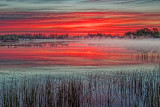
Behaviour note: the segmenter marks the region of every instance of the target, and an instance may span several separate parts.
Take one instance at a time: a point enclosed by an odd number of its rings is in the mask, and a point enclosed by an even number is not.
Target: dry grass
[[[160,70],[147,71],[143,72],[143,70],[138,70],[131,72],[123,72],[121,71],[117,72],[113,72],[109,74],[107,73],[100,73],[94,74],[96,73],[85,74],[81,76],[62,76],[48,75],[50,76],[37,75],[30,77],[25,77],[18,79],[14,78],[9,83],[4,80],[1,86],[0,95],[1,93],[0,100],[0,106],[5,107],[108,107],[115,106],[130,107],[128,106],[134,107],[138,107],[142,106],[149,107],[158,107],[160,104]]]

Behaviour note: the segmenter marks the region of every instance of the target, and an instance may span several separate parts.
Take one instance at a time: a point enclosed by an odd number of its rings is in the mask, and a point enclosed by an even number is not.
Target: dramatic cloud
[[[8,6],[1,6],[0,9],[2,11],[10,11],[8,10],[17,11],[38,11],[47,11],[58,12],[63,11],[67,12],[80,11],[87,11],[85,10],[92,11],[101,11],[105,10],[126,11],[131,11],[138,12],[136,11],[146,12],[150,11],[151,12],[159,12],[160,10],[160,6],[159,8],[160,2],[159,0],[75,0],[37,0],[1,0],[0,3],[0,4],[4,4]]]
[[[76,12],[62,13],[38,12],[18,13],[0,13],[0,21],[2,22],[0,25],[0,29],[1,29],[0,33],[8,33],[12,32],[17,33],[24,33],[28,32],[33,33],[31,32],[38,33],[38,32],[45,33],[92,33],[103,32],[101,33],[122,34],[129,30],[133,30],[146,27],[152,28],[153,27],[159,27],[160,25],[160,13],[141,13],[117,12],[112,11],[108,12]]]
[[[0,0],[0,33],[27,33],[25,32],[33,33],[37,33],[39,32],[46,33],[95,33],[99,32],[106,33],[111,33],[122,34],[129,30],[134,30],[139,28],[148,27],[150,28],[155,27],[160,27],[160,0]]]

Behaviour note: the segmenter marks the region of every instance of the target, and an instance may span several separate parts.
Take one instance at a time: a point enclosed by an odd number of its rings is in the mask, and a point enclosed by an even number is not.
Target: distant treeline
[[[140,29],[132,32],[130,31],[125,33],[123,36],[107,34],[100,33],[92,34],[89,33],[88,35],[84,36],[70,36],[67,34],[57,35],[59,34],[50,34],[48,35],[40,33],[36,34],[28,34],[30,33],[22,34],[10,34],[0,35],[0,40],[5,42],[6,41],[18,41],[20,39],[24,40],[27,39],[31,39],[29,40],[34,39],[67,39],[82,38],[128,38],[132,39],[139,38],[160,38],[160,34],[157,28],[153,28],[153,30],[147,29],[149,28],[143,28],[145,29]]]
[[[55,34],[50,34],[48,35],[40,33],[36,34],[31,34],[28,33],[24,34],[10,34],[0,35],[0,40],[3,41],[16,41],[20,39],[24,40],[27,39],[31,40],[34,39],[68,39],[68,34],[61,35]]]
[[[145,37],[156,38],[160,38],[160,34],[157,28],[153,28],[153,30],[147,29],[149,28],[143,28],[145,29],[141,29],[134,31],[136,32],[126,32],[125,35],[126,36],[130,37],[131,38],[143,37],[141,36]]]
[[[108,35],[100,33],[94,34],[88,34],[88,36],[86,37],[93,38],[97,37],[100,38],[128,38],[132,39],[139,38],[160,38],[160,34],[157,28],[153,28],[153,30],[147,29],[149,28],[143,28],[145,29],[140,29],[132,32],[130,31],[125,33],[123,36],[115,35],[108,34]]]

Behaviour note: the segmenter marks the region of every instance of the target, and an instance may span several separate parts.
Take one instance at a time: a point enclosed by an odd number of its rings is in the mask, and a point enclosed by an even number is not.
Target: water
[[[159,40],[136,40],[138,41],[132,40],[79,40],[44,40],[38,41],[40,40],[36,40],[32,41],[26,41],[14,43],[0,43],[0,67],[6,66],[9,67],[23,67],[30,66],[28,67],[47,66],[51,66],[49,67],[58,66],[110,66],[124,65],[153,64],[158,64],[160,56],[159,55],[159,44],[160,46]]]
[[[25,100],[24,91],[27,96],[27,99],[33,99],[30,95],[32,91],[37,93],[33,94],[36,99],[32,104],[38,105],[42,103],[42,105],[50,104],[46,103],[51,101],[55,106],[59,101],[58,105],[63,105],[70,101],[66,105],[72,106],[69,104],[78,104],[79,107],[83,107],[85,104],[89,107],[118,107],[116,106],[126,107],[130,106],[132,107],[139,106],[139,107],[143,106],[147,107],[152,106],[159,106],[160,99],[159,95],[160,91],[160,68],[159,64],[160,58],[160,40],[115,40],[117,39],[111,40],[93,39],[91,40],[43,40],[23,41],[11,43],[0,43],[0,89],[1,93],[0,102],[1,102],[1,99],[5,100],[9,103],[5,103],[6,107],[9,104],[19,104],[22,106],[27,103],[23,102],[22,99]],[[46,91],[50,91],[54,93],[54,100],[46,99],[52,95],[51,93],[47,98],[45,93]],[[76,98],[75,93],[81,98],[75,101],[71,102],[70,97]],[[78,91],[73,93],[66,93],[71,92],[73,87]],[[48,87],[48,83],[50,87],[51,85],[51,91],[43,87]],[[60,95],[71,96],[66,98]],[[47,102],[42,102],[38,102],[45,99]],[[7,88],[2,91],[2,86]],[[12,95],[12,91],[17,94]],[[46,81],[47,80],[52,81],[51,83]],[[49,74],[50,78],[46,78]],[[21,88],[17,87],[17,83]],[[16,96],[18,100],[14,100]],[[1,107],[4,103],[0,103]],[[82,87],[79,89],[75,87]],[[25,105],[28,106],[34,106],[32,105]],[[64,92],[60,90],[64,90],[65,94]],[[55,81],[57,82],[55,85]],[[5,84],[4,86],[1,84]],[[9,100],[6,98],[10,98]]]

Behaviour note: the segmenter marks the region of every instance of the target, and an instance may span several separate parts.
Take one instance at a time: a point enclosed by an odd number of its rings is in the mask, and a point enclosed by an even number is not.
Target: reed
[[[135,70],[136,71],[126,72],[120,71],[107,73],[103,72],[95,73],[87,73],[79,76],[77,75],[72,76],[68,75],[63,76],[51,75],[43,76],[45,75],[33,75],[32,77],[14,78],[9,82],[5,80],[1,83],[0,96],[0,106],[5,107],[98,107],[114,107],[118,106],[127,107],[137,107],[141,106],[150,107],[158,107],[160,104],[160,71],[155,69],[151,71],[143,71],[143,69]]]

